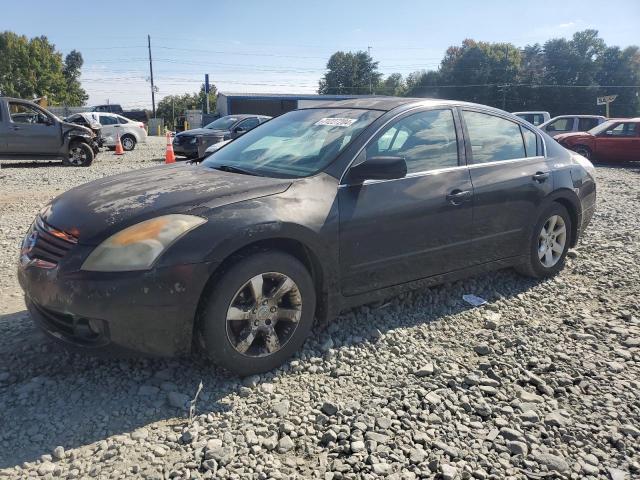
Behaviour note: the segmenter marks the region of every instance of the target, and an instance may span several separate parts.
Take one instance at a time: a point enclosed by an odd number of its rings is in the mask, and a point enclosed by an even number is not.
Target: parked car
[[[589,115],[561,115],[563,116],[558,116],[538,126],[542,130],[551,136],[554,137],[561,134],[572,132],[585,132],[608,120],[605,116]]]
[[[173,141],[173,147],[175,154],[191,158],[202,157],[209,146],[227,139],[233,139],[238,137],[270,119],[268,116],[242,114],[244,115],[230,115],[221,117],[202,128],[189,130],[184,131],[176,134]]]
[[[89,166],[92,162],[99,149],[97,138],[91,129],[76,124],[64,122],[51,113],[39,106],[29,101],[6,97],[0,97],[0,159],[25,159],[40,160],[61,159],[65,165],[78,166]]]
[[[18,276],[31,315],[42,328],[58,339],[89,349],[116,347],[156,354],[184,354],[197,344],[222,366],[243,375],[269,370],[281,364],[301,346],[315,321],[326,321],[345,308],[385,298],[411,288],[419,288],[513,265],[522,273],[538,278],[551,276],[562,270],[567,251],[583,234],[594,212],[596,189],[592,164],[518,117],[490,107],[455,101],[384,97],[341,101],[288,112],[230,142],[203,161],[159,166],[89,182],[61,195],[39,213],[23,241]]]
[[[640,117],[628,119],[609,120],[586,132],[569,133],[555,136],[555,140],[565,147],[578,153],[588,159],[599,161],[640,161]]]
[[[513,112],[513,114],[525,120],[535,126],[537,126],[547,121],[551,118],[549,112],[543,111],[525,111],[521,112]]]
[[[74,114],[64,119],[65,122],[77,124],[85,127],[91,129],[95,136],[97,145],[101,148],[104,144],[104,140],[102,137],[102,127],[100,123],[94,115],[94,114],[86,112],[82,112],[80,113]]]
[[[147,138],[147,133],[142,122],[131,120],[120,115],[105,113],[92,113],[91,115],[98,120],[102,127],[102,136],[104,140],[104,145],[108,147],[115,147],[119,134],[122,146],[125,151],[130,151],[134,149],[137,143],[145,143]]]
[[[100,113],[109,113],[118,114],[132,120],[147,123],[149,119],[147,111],[143,110],[125,110],[118,104],[104,104],[91,107],[90,111]]]

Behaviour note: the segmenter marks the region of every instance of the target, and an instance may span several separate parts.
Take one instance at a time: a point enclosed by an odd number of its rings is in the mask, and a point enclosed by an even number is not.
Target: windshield
[[[314,174],[322,170],[334,160],[341,151],[383,112],[358,109],[309,109],[289,112],[268,122],[236,139],[207,158],[202,164],[214,169],[223,166],[236,167],[259,175],[289,178],[299,178]]]
[[[613,121],[609,120],[595,127],[590,130],[587,132],[593,135],[597,135],[604,132],[609,129],[611,129],[609,128],[617,122]]]
[[[238,117],[231,116],[222,117],[217,119],[209,124],[207,124],[204,128],[208,129],[225,130],[230,129],[232,125],[238,121]]]

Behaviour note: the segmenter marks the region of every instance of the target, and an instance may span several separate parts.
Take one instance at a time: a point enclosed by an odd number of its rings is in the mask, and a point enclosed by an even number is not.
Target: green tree
[[[382,76],[378,71],[378,62],[374,62],[372,58],[367,52],[361,51],[355,53],[338,51],[331,56],[327,64],[327,72],[319,83],[318,93],[323,94],[368,94],[378,88]]]
[[[406,91],[406,85],[402,75],[399,73],[394,73],[387,76],[378,86],[375,91],[376,94],[396,96],[403,96]]]
[[[206,96],[203,84],[199,91],[192,94],[186,93],[182,95],[169,95],[164,97],[158,104],[156,110],[157,116],[164,119],[165,125],[175,128],[175,120],[178,116],[183,115],[186,110],[195,109],[204,109],[206,102]],[[215,86],[211,84],[210,89],[210,112],[215,112],[216,99],[217,95],[217,90]]]
[[[83,57],[78,52],[74,51],[70,54],[68,66],[63,61],[62,53],[56,51],[55,46],[49,42],[45,36],[36,37],[29,39],[25,36],[20,36],[12,32],[6,31],[0,33],[0,94],[28,99],[38,97],[47,96],[49,103],[53,105],[65,104],[70,105],[83,105],[87,97],[78,80]],[[71,77],[67,76],[65,72],[66,67]],[[69,84],[69,78],[77,80]]]

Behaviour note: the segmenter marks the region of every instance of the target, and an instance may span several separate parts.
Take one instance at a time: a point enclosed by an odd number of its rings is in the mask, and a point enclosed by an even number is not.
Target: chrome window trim
[[[337,188],[368,185],[403,180],[409,178],[423,177],[453,171],[465,169],[474,169],[489,166],[494,166],[503,164],[507,164],[530,161],[545,159],[545,156],[536,156],[534,157],[526,157],[514,159],[504,160],[482,163],[466,165],[461,165],[453,167],[445,167],[436,169],[410,173],[401,178],[380,180],[366,180],[360,184],[340,184]]]

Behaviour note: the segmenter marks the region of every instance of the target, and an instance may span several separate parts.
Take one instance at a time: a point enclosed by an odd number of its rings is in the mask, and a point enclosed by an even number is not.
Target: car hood
[[[554,137],[557,141],[565,140],[570,138],[573,139],[582,137],[586,137],[589,138],[593,136],[587,132],[573,132],[569,133],[559,134]]]
[[[284,192],[292,182],[288,180],[223,172],[197,164],[183,163],[170,166],[161,166],[144,169],[104,178],[77,187],[59,196],[41,212],[43,219],[54,228],[77,236],[80,244],[96,245],[110,235],[128,226],[159,215],[171,213],[184,213],[197,209],[201,212],[221,206]]]
[[[230,132],[227,130],[219,130],[203,128],[195,129],[184,131],[176,135],[178,136],[223,136]]]
[[[63,133],[64,133],[68,132],[72,130],[76,130],[84,133],[89,135],[93,135],[93,133],[91,129],[87,127],[73,123],[68,122],[64,121],[60,121],[61,125]]]

